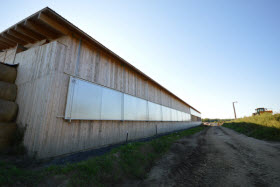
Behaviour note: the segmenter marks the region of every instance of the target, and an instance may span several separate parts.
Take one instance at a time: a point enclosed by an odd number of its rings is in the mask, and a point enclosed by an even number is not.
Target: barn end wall
[[[15,63],[19,63],[18,70],[18,76],[16,82],[18,89],[17,103],[19,104],[19,114],[16,122],[22,127],[26,128],[24,143],[30,155],[35,155],[39,158],[47,158],[105,146],[126,141],[127,134],[128,132],[128,140],[133,140],[151,136],[162,133],[189,128],[200,124],[200,122],[163,122],[117,121],[88,121],[78,120],[69,122],[63,119],[65,109],[70,75],[75,75],[83,79],[160,104],[179,110],[190,113],[190,108],[180,101],[169,94],[158,86],[144,78],[126,66],[95,48],[82,42],[79,55],[79,39],[71,37],[64,37],[45,45],[33,48],[17,54],[15,59]]]

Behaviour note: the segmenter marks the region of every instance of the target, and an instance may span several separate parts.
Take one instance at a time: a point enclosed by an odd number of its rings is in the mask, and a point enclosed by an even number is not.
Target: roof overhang
[[[131,68],[147,79],[154,83],[175,97],[182,102],[196,111],[200,113],[200,112],[181,99],[165,88],[148,76],[135,67],[113,52],[74,25],[54,11],[48,7],[46,7],[25,19],[19,22],[11,27],[0,33],[0,51],[5,50],[16,47],[17,45],[26,46],[24,45],[35,43],[44,39],[49,40],[53,40],[58,38],[64,35],[76,35],[84,41],[89,44],[99,48],[103,51],[107,53],[117,59],[125,65]]]
[[[29,44],[35,43],[44,39],[51,40],[58,38],[63,35],[66,35],[61,30],[54,25],[52,24],[57,22],[55,21],[51,21],[56,19],[55,17],[51,18],[50,19],[50,15],[53,15],[52,10],[47,7],[34,14],[23,20],[11,27],[7,29],[0,34],[0,50],[12,48],[16,46],[18,44],[22,46]],[[59,21],[59,19],[56,20]]]

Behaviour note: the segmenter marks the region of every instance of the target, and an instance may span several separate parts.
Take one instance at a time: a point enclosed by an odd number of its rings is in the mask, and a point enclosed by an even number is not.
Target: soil
[[[219,127],[210,127],[192,136],[181,139],[174,143],[168,153],[163,156],[149,172],[146,179],[142,181],[130,181],[122,186],[216,186],[280,186],[280,143],[263,141],[245,136],[227,128]]]

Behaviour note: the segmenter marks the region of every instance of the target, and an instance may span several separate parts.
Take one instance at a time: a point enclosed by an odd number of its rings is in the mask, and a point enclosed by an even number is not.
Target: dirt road
[[[254,139],[237,133],[232,130],[222,127],[210,127],[193,136],[179,140],[172,146],[170,151],[159,160],[149,173],[146,180],[138,182],[132,185],[145,186],[230,186],[280,186],[280,143],[273,143]]]

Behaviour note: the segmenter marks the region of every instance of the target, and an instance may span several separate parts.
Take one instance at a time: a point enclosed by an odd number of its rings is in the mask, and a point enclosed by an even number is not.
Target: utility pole
[[[233,101],[233,105],[235,120],[236,118],[236,112],[234,103],[239,103],[236,101],[234,102]]]

